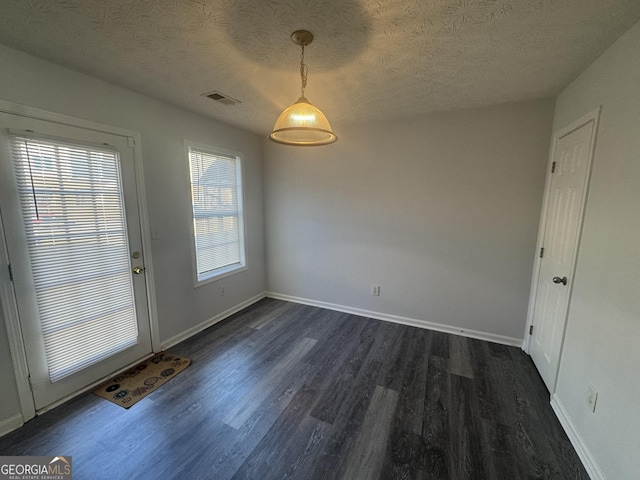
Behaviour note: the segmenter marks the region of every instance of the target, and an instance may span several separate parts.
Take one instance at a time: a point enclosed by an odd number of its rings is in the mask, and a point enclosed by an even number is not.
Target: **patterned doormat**
[[[124,408],[129,408],[150,393],[188,367],[192,363],[190,359],[174,355],[167,352],[162,352],[117,375],[94,390],[93,393],[114,403]]]

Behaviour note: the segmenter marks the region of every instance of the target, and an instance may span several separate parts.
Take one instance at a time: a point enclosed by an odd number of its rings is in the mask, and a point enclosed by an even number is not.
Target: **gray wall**
[[[640,320],[640,23],[635,26],[562,92],[557,101],[554,129],[561,128],[587,112],[602,105],[592,176],[558,382],[556,397],[583,444],[607,478],[619,480],[637,478],[640,471]],[[590,413],[585,401],[589,384],[593,384],[599,392],[596,413]]]
[[[505,337],[519,344],[523,336],[553,114],[553,101],[541,100],[415,118],[363,124],[338,129],[339,142],[323,148],[290,148],[265,141],[265,204],[268,286],[270,292],[357,309]],[[375,298],[369,293],[372,282],[381,285],[381,295]]]
[[[159,233],[159,238],[151,240],[161,341],[167,340],[265,291],[265,278],[261,140],[258,136],[189,112],[10,49],[0,46],[0,99],[114,126],[131,129],[141,133],[143,161],[150,226]],[[227,294],[219,296],[216,282],[194,289],[190,246],[192,225],[188,164],[185,158],[184,139],[242,152],[244,156],[246,235],[248,243],[248,270],[223,279]],[[12,378],[11,365],[0,363],[0,378]],[[14,413],[8,408],[0,410],[0,421]],[[0,332],[0,348],[7,342],[3,328]]]

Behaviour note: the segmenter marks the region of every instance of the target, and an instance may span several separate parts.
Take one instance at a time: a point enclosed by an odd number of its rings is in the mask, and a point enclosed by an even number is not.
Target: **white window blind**
[[[189,146],[189,158],[191,178],[197,281],[204,281],[244,266],[244,252],[242,224],[240,162],[239,158],[220,154]]]
[[[114,151],[52,140],[12,136],[11,146],[31,265],[50,379],[54,382],[81,370],[137,343],[138,332],[129,264],[129,252],[118,154]]]

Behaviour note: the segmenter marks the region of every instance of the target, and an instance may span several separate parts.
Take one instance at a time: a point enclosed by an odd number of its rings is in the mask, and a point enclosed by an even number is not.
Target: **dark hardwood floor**
[[[589,479],[549,405],[548,394],[530,359],[520,349],[266,298],[221,323],[170,349],[174,353],[192,358],[192,366],[127,411],[88,392],[27,423],[24,427],[0,439],[0,455],[72,455],[75,479],[373,479]]]

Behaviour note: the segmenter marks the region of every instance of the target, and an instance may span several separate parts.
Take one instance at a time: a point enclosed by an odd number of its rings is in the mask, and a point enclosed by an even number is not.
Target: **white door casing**
[[[136,345],[127,349],[114,358],[110,358],[53,383],[49,379],[42,338],[38,323],[38,312],[33,293],[33,281],[30,275],[29,251],[26,246],[22,221],[8,148],[8,130],[30,130],[39,135],[114,146],[119,153],[130,251],[140,252],[140,257],[132,260],[132,265],[150,266],[142,254],[148,254],[148,248],[144,248],[141,227],[145,222],[145,210],[138,207],[138,201],[141,197],[136,180],[137,175],[131,139],[125,136],[109,134],[91,129],[82,129],[12,114],[0,113],[0,125],[2,129],[1,151],[2,193],[0,197],[6,241],[14,275],[13,284],[26,357],[33,390],[33,396],[36,410],[42,409],[80,390],[111,373],[132,363],[152,351],[150,312],[152,302],[147,298],[148,286],[145,281],[145,275],[134,276],[132,286],[135,293],[135,308],[138,321],[138,341]],[[14,337],[17,328],[12,330]]]
[[[528,350],[550,393],[554,393],[556,380],[561,356],[575,268],[585,207],[599,110],[580,119],[554,136],[545,195],[545,202],[538,245],[539,256],[533,282],[529,311],[530,336]]]

